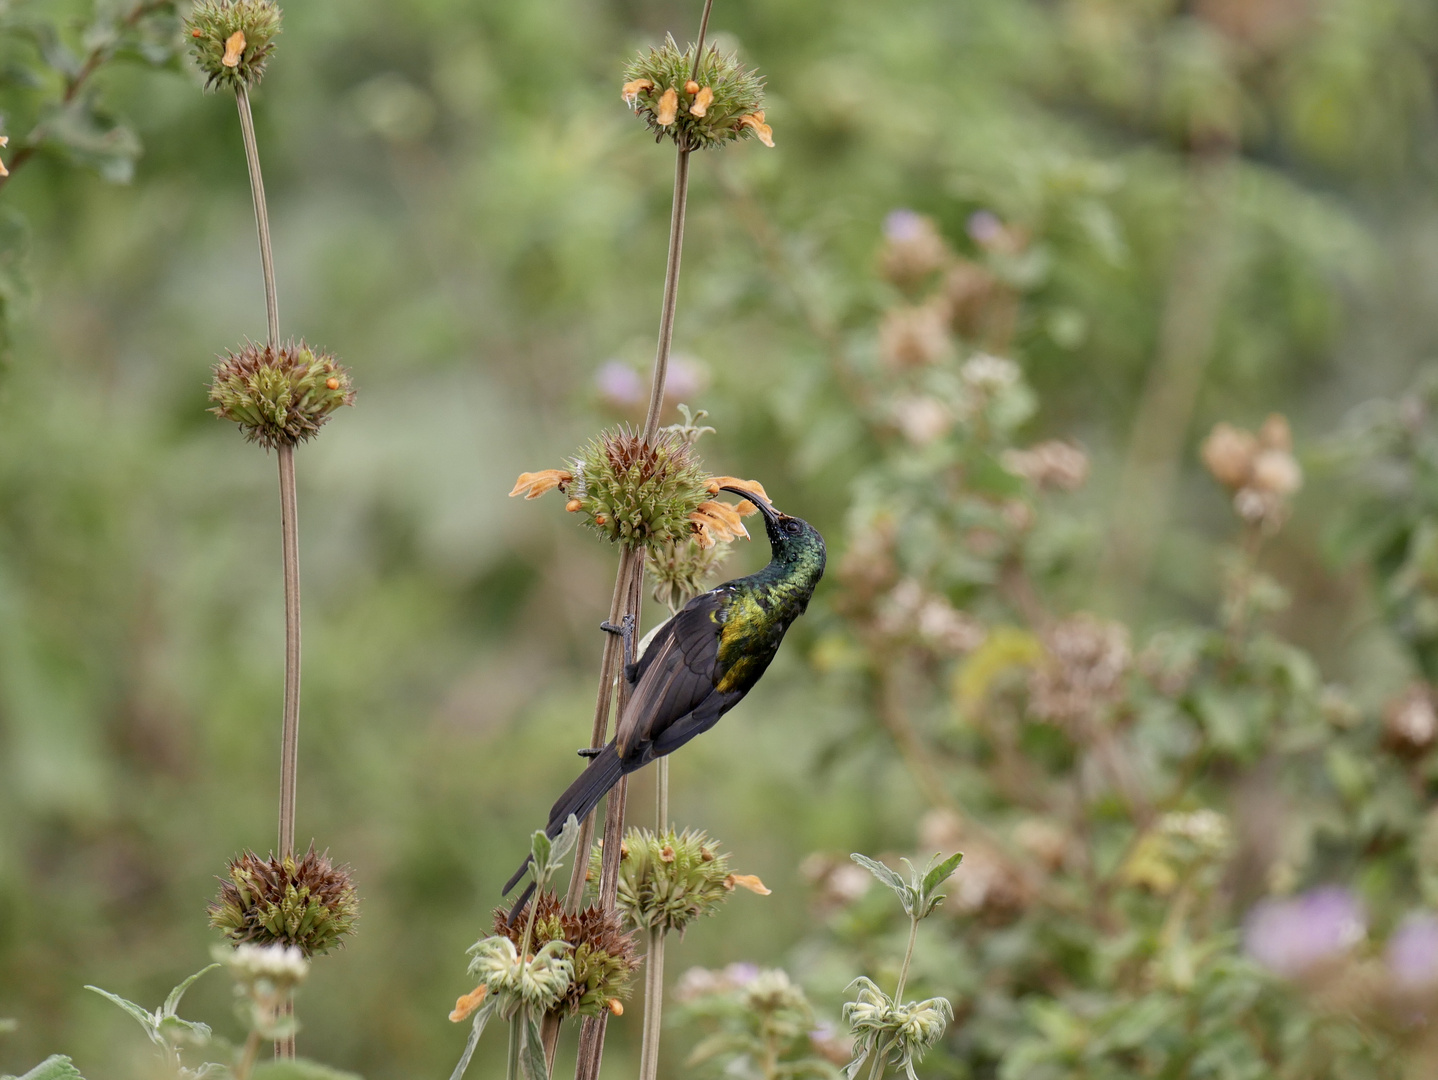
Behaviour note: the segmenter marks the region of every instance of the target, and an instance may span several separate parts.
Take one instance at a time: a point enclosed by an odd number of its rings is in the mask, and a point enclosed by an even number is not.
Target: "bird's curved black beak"
[[[718,489],[738,495],[754,504],[765,518],[770,525],[777,525],[780,515],[778,511],[762,496],[742,488],[731,486],[725,486]]]

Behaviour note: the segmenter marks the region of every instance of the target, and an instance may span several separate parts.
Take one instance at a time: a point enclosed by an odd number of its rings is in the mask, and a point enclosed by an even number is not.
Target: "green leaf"
[[[549,1080],[549,1070],[544,1051],[539,1019],[532,1010],[527,1010],[521,1024],[521,1033],[522,1043],[520,1053],[522,1066],[529,1080]]]
[[[101,996],[118,1006],[138,1022],[153,1040],[158,1022],[155,1016],[135,1003],[93,985],[87,985],[83,987]]]
[[[362,1080],[357,1074],[336,1070],[319,1063],[302,1059],[269,1062],[256,1068],[252,1074],[253,1080]]]
[[[201,977],[221,965],[217,963],[212,963],[188,977],[179,984],[170,992],[161,1008],[160,1013],[162,1017],[172,1017],[176,1015],[180,1003],[186,991]]]
[[[22,1076],[17,1080],[83,1080],[82,1074],[73,1066],[72,1060],[68,1057],[60,1055],[53,1055]]]
[[[537,881],[547,876],[550,869],[550,859],[552,848],[552,843],[546,834],[544,830],[536,830],[532,836],[531,843],[531,857],[533,861],[534,873]]]
[[[910,886],[904,882],[897,873],[885,865],[859,853],[852,853],[851,859],[871,872],[878,880],[896,893],[907,912],[912,914],[913,902]]]
[[[555,838],[550,856],[554,868],[558,869],[560,863],[574,848],[577,842],[580,830],[580,824],[572,813],[566,820],[559,835]]]
[[[450,1080],[461,1080],[467,1069],[481,1035],[497,1004],[498,998],[489,994],[484,1004],[474,1013],[470,1035],[460,1059],[451,1075]]]
[[[931,895],[934,889],[945,882],[955,872],[963,858],[962,852],[953,855],[928,871],[923,880],[921,887],[925,895]]]

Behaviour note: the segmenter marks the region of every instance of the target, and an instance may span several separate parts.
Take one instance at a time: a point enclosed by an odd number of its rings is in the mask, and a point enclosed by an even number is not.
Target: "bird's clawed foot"
[[[633,667],[634,660],[633,653],[633,643],[635,619],[632,614],[626,613],[618,626],[606,620],[600,624],[600,628],[606,632],[622,635],[624,655],[623,660],[626,672]]]
[[[588,760],[591,760],[599,755],[603,749],[602,747],[598,748],[584,747],[586,748],[580,748],[577,752],[578,755]]]

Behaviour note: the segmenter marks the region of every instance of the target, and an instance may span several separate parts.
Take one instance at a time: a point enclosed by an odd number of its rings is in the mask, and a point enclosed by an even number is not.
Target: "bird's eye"
[[[785,531],[791,535],[798,535],[801,530],[798,521],[791,520],[785,523]]]

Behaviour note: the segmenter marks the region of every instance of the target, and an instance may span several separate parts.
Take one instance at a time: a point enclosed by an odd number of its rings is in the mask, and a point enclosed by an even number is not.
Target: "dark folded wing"
[[[698,709],[713,693],[717,675],[719,643],[724,607],[722,594],[706,593],[696,598],[667,623],[642,657],[635,686],[617,728],[616,741],[620,756],[627,759],[660,736],[668,726]]]

